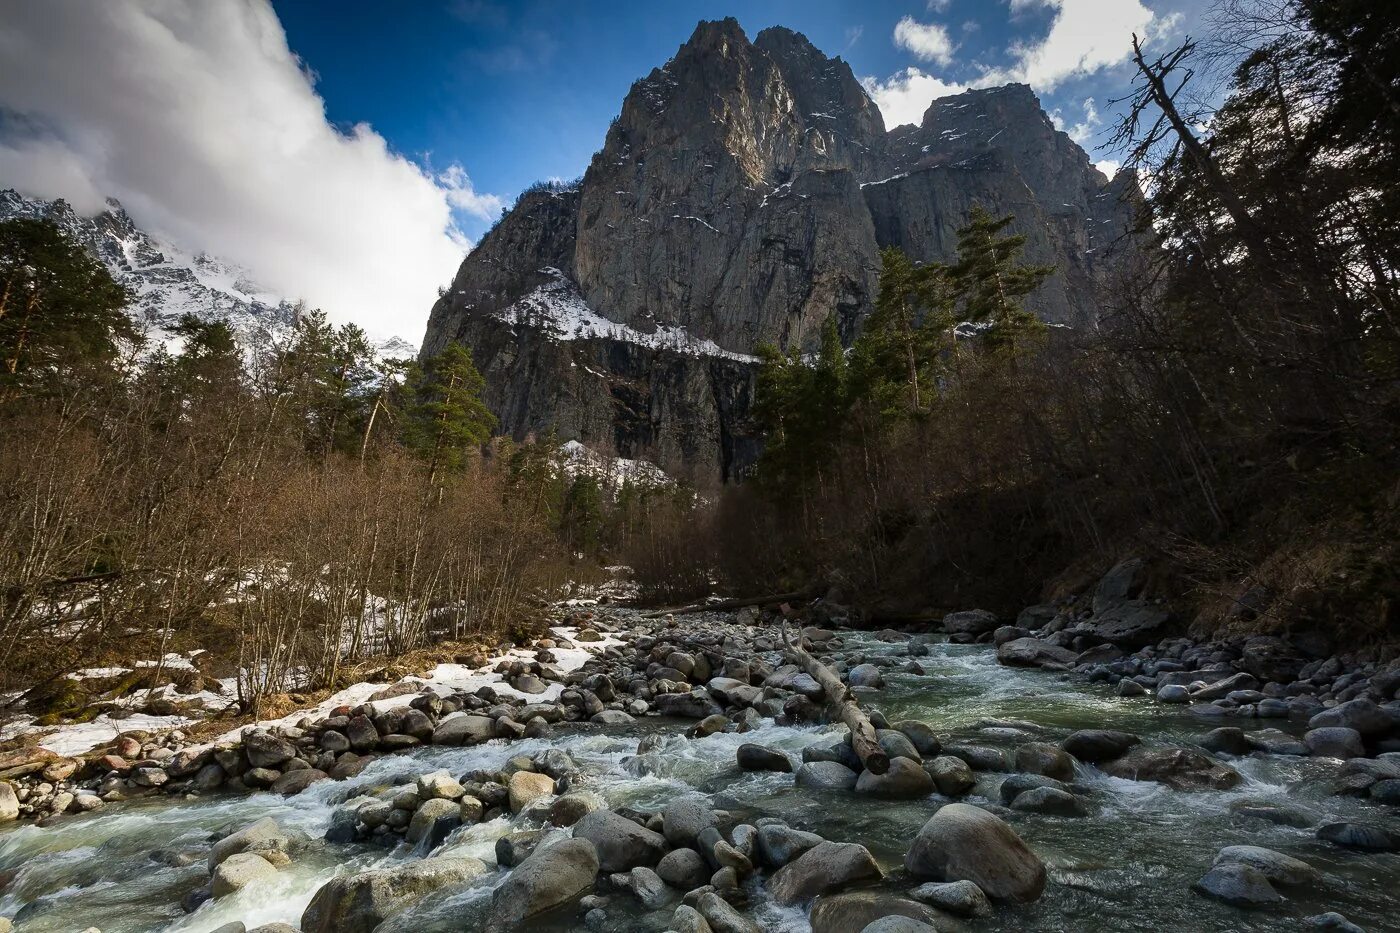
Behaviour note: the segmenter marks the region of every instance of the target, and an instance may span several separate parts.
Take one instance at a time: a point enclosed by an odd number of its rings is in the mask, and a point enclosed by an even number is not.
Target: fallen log
[[[833,669],[817,660],[798,644],[790,640],[785,619],[781,626],[781,634],[788,658],[802,667],[822,688],[830,705],[836,710],[837,716],[850,730],[853,749],[867,770],[876,775],[887,773],[890,759],[878,742],[875,729],[868,718],[858,705],[852,693]]]
[[[814,598],[812,591],[797,591],[787,593],[769,594],[764,596],[735,598],[711,602],[698,602],[678,607],[659,609],[645,614],[643,618],[659,618],[669,615],[679,615],[710,611],[727,611],[756,606],[802,601]]]

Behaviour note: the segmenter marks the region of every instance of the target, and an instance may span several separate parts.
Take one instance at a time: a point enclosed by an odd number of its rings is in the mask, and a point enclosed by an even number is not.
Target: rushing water
[[[108,933],[162,930],[199,933],[239,919],[250,927],[278,920],[295,924],[314,892],[329,877],[413,856],[365,846],[332,846],[319,842],[337,805],[400,778],[443,767],[459,774],[553,746],[567,750],[587,773],[583,784],[617,805],[652,810],[683,796],[702,796],[742,817],[776,816],[832,839],[863,843],[892,874],[900,868],[906,848],[941,798],[895,803],[795,787],[790,775],[741,773],[735,766],[735,751],[742,742],[759,742],[797,753],[804,745],[836,741],[838,729],[767,725],[750,733],[685,740],[686,723],[652,719],[621,730],[563,726],[553,738],[454,749],[430,748],[378,761],[351,782],[323,782],[288,800],[267,793],[119,804],[45,828],[22,826],[0,833],[0,915],[15,918],[18,933],[68,933],[94,927]],[[964,923],[972,931],[1269,931],[1303,928],[1302,918],[1335,909],[1370,931],[1400,930],[1400,855],[1351,852],[1317,841],[1312,831],[1234,817],[1229,805],[1244,799],[1270,800],[1307,811],[1319,821],[1356,818],[1396,827],[1394,815],[1366,801],[1327,793],[1337,762],[1258,754],[1229,761],[1246,779],[1231,791],[1178,792],[1157,784],[1114,779],[1081,764],[1075,783],[1093,810],[1087,819],[1014,814],[1013,825],[1047,863],[1051,877],[1044,896],[1031,906],[1000,906],[991,918]],[[1079,728],[1117,728],[1137,733],[1150,743],[1188,743],[1219,722],[1195,717],[1183,708],[1115,698],[1106,689],[1053,674],[998,666],[989,648],[938,643],[920,660],[926,674],[887,674],[887,688],[864,695],[891,719],[920,718],[955,740],[1006,748],[1034,739],[1054,741]],[[276,877],[185,914],[178,905],[183,894],[207,882],[205,859],[213,837],[267,815],[311,840]],[[1322,871],[1323,881],[1308,888],[1283,889],[1285,904],[1260,911],[1241,911],[1190,891],[1222,845],[1257,844],[1301,858]],[[384,933],[470,930],[504,873],[497,870],[474,889],[430,898],[381,927]],[[492,865],[496,838],[529,825],[516,817],[459,829],[440,851],[477,856]],[[628,896],[619,894],[608,908],[613,930],[664,930],[671,910],[645,916]],[[809,930],[803,911],[777,908],[752,881],[753,914],[768,931]],[[903,652],[905,647],[851,634],[847,647],[866,653]],[[637,739],[650,731],[674,734],[663,749],[637,759]],[[531,929],[584,929],[575,911],[564,911]],[[995,800],[1002,775],[981,774],[972,797]],[[898,892],[913,886],[895,876],[884,885]]]

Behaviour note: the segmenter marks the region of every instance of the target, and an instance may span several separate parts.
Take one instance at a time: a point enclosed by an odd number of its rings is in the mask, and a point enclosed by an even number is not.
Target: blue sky
[[[921,85],[1019,77],[1015,48],[1046,40],[1057,18],[1077,12],[1045,0],[870,0],[860,3],[819,0],[748,0],[744,3],[692,0],[587,2],[458,0],[396,4],[390,16],[381,0],[341,0],[330,15],[324,3],[307,0],[273,0],[291,47],[314,72],[331,121],[343,125],[367,121],[402,153],[431,166],[462,165],[478,190],[507,200],[535,179],[574,177],[583,171],[632,82],[671,57],[699,20],[734,15],[750,36],[775,23],[803,32],[822,51],[845,58],[857,76],[884,82],[914,66],[927,81],[914,83],[906,92],[919,101]],[[1108,99],[1120,95],[1130,71],[1122,63],[1094,67],[1094,51],[1125,52],[1128,32],[1150,12],[1149,32],[1177,34],[1189,25],[1199,4],[1186,0],[1089,0],[1077,3],[1084,28],[1062,41],[1061,57],[1089,52],[1084,69],[1061,77],[1065,64],[1043,63],[1037,89],[1045,106],[1091,148],[1102,132],[1083,103],[1092,98],[1100,121],[1107,119]],[[456,215],[464,232],[476,239],[490,221],[460,209]],[[896,44],[896,30],[902,20],[914,24],[901,30],[902,44]]]
[[[885,114],[887,125],[917,121],[933,97],[1014,80],[1030,83],[1065,130],[1090,147],[1112,119],[1108,102],[1127,88],[1129,34],[1142,31],[1161,44],[1202,28],[1200,10],[1211,0],[728,0],[119,0],[45,0],[17,5],[24,13],[0,18],[0,184],[33,196],[66,199],[81,213],[96,214],[117,197],[140,226],[190,251],[205,251],[240,266],[260,291],[322,308],[336,321],[356,321],[376,335],[420,339],[429,309],[472,245],[521,189],[535,180],[575,177],[584,170],[633,81],[667,61],[701,21],[735,14],[750,36],[775,23],[801,31],[826,53],[845,57]]]

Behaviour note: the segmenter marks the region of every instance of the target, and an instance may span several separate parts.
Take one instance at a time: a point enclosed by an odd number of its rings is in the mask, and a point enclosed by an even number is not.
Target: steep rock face
[[[1068,136],[1056,131],[1029,88],[1017,84],[932,101],[921,125],[885,130],[881,115],[843,61],[825,56],[799,34],[775,26],[749,41],[735,21],[703,22],[671,61],[635,84],[579,186],[529,192],[465,260],[452,287],[433,308],[423,351],[430,355],[454,338],[468,343],[488,381],[488,400],[515,437],[544,431],[702,478],[734,478],[759,450],[749,420],[755,347],[762,341],[812,350],[828,317],[835,315],[844,340],[853,339],[875,299],[880,248],[897,245],[920,261],[953,259],[957,232],[974,204],[1016,215],[1015,230],[1026,235],[1028,261],[1054,264],[1058,271],[1028,303],[1043,319],[1075,327],[1096,326],[1100,291],[1114,271],[1135,212],[1135,185],[1127,178],[1109,184]]]

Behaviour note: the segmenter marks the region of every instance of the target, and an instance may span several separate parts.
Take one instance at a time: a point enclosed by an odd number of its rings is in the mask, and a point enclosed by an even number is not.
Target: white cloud
[[[1113,160],[1100,160],[1093,163],[1094,167],[1108,178],[1112,179],[1120,167],[1120,162]]]
[[[1082,102],[1083,118],[1079,123],[1067,124],[1058,108],[1049,115],[1056,128],[1063,131],[1082,147],[1090,148],[1094,138],[1103,123],[1097,110],[1095,99],[1091,97]]]
[[[1056,11],[1049,33],[1042,40],[1013,46],[1013,64],[1008,67],[987,69],[976,84],[983,87],[1020,81],[1042,91],[1052,90],[1067,79],[1090,74],[1126,61],[1131,51],[1131,35],[1148,36],[1169,26],[1170,20],[1158,18],[1138,0],[1010,0],[1013,14],[1043,5]]]
[[[915,57],[925,61],[932,61],[945,66],[951,64],[955,47],[946,29],[938,24],[921,24],[909,16],[904,16],[896,25],[893,35],[894,44],[913,53]]]
[[[419,336],[438,287],[450,280],[467,246],[451,220],[453,207],[483,217],[500,208],[499,198],[475,191],[462,168],[453,165],[436,176],[390,149],[384,138],[364,123],[342,131],[329,123],[311,77],[289,49],[283,29],[267,0],[210,3],[140,0],[96,4],[82,0],[45,0],[0,23],[0,107],[11,115],[0,148],[0,182],[43,197],[63,197],[88,210],[100,208],[103,196],[118,197],[141,225],[190,248],[205,250],[247,267],[265,287],[323,308],[336,320],[355,320],[377,335]]]
[[[952,0],[927,0],[926,7],[931,12],[943,12],[947,10]]]
[[[883,80],[868,76],[861,79],[863,87],[879,107],[887,127],[911,123],[920,125],[924,113],[933,99],[960,93],[966,90],[966,85],[946,82],[915,67],[910,67]]]

